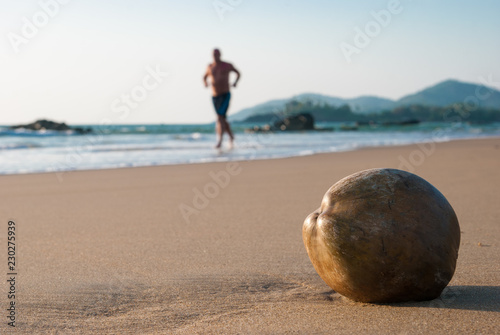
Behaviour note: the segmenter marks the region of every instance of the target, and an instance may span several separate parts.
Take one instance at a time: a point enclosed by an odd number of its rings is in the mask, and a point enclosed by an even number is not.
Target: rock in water
[[[16,125],[8,127],[11,129],[21,129],[19,128],[38,131],[43,130],[66,131],[73,131],[79,134],[84,134],[91,133],[93,129],[89,128],[75,127],[74,128],[70,127],[65,123],[60,123],[49,120],[41,119],[29,124]]]
[[[315,129],[313,116],[309,113],[301,113],[301,114],[290,116],[278,121],[274,123],[273,128],[285,131],[313,130]]]
[[[303,240],[309,256],[320,277],[335,291],[355,301],[377,303],[430,300],[438,297],[454,275],[460,242],[460,228],[455,212],[447,200],[438,190],[425,180],[411,173],[394,169],[372,169],[353,174],[341,180],[331,187],[324,196],[320,208],[306,218],[303,227]]]

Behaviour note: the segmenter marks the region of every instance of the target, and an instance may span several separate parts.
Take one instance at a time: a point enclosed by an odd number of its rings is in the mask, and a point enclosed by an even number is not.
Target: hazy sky
[[[481,82],[481,77],[494,79],[490,85],[500,89],[500,0],[469,1],[459,0],[361,0],[357,1],[295,0],[144,0],[140,1],[120,0],[0,0],[1,59],[0,64],[0,124],[27,122],[43,117],[70,123],[205,123],[215,120],[209,92],[202,84],[202,76],[211,58],[212,48],[219,47],[225,60],[234,64],[242,73],[240,84],[233,92],[230,113],[276,98],[286,98],[300,93],[311,92],[343,97],[366,95],[397,98],[450,78],[471,82]]]

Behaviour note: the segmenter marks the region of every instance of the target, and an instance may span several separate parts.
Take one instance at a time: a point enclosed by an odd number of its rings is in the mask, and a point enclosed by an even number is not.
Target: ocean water
[[[0,174],[15,174],[145,166],[226,161],[264,159],[308,155],[316,153],[347,151],[370,146],[394,146],[431,141],[440,142],[458,139],[500,136],[500,124],[474,125],[463,123],[425,123],[408,126],[395,126],[361,127],[356,131],[342,131],[337,123],[319,123],[318,127],[333,127],[334,131],[315,132],[247,133],[244,130],[255,125],[234,123],[233,128],[236,138],[235,147],[231,151],[224,147],[221,151],[214,149],[216,139],[213,125],[116,125],[110,126],[82,125],[93,129],[93,133],[82,135],[45,131],[31,131],[13,130],[0,126]]]

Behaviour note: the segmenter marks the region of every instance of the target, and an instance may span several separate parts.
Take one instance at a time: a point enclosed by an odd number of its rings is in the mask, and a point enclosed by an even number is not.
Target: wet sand
[[[432,145],[365,149],[357,151],[272,160],[229,163],[217,163],[9,176],[0,176],[3,273],[7,274],[7,221],[13,220],[17,226],[16,333],[29,334],[307,334],[391,333],[398,334],[431,333],[471,333],[492,334],[498,331],[500,324],[500,138],[457,141]],[[436,186],[447,198],[456,211],[462,229],[462,239],[455,277],[440,298],[427,302],[379,305],[352,302],[331,290],[318,276],[309,260],[302,242],[301,231],[304,218],[318,207],[325,191],[341,178],[358,171],[377,167],[403,168],[412,171]],[[8,284],[0,286],[2,318],[0,333],[12,333],[7,324]]]

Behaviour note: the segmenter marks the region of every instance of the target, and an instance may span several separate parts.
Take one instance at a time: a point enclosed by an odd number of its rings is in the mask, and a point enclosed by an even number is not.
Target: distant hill
[[[481,85],[461,82],[454,80],[447,80],[431,87],[425,89],[414,94],[408,95],[398,100],[396,105],[401,106],[413,105],[436,106],[442,107],[457,103],[462,103],[465,101],[471,104],[477,101],[481,107],[496,108],[500,108],[500,91],[492,89],[490,91],[484,87],[480,89]],[[476,99],[469,101],[465,100],[469,97],[476,97]],[[490,94],[486,99],[480,99],[484,94],[485,98],[489,92]]]
[[[389,99],[371,96],[363,96],[359,97],[350,99],[346,99],[346,103],[350,106],[355,113],[364,114],[381,112],[381,111],[393,109],[396,106],[394,101]]]
[[[230,121],[242,121],[251,116],[273,113],[280,111],[285,107],[286,103],[295,100],[301,102],[309,101],[314,104],[326,104],[334,106],[348,105],[357,113],[363,114],[374,113],[394,108],[394,101],[388,99],[371,96],[364,96],[350,99],[346,99],[318,94],[310,93],[305,93],[286,99],[281,99],[273,100],[248,108],[242,110],[228,117]]]
[[[240,111],[229,117],[229,121],[242,121],[251,116],[274,113],[283,110],[287,102],[294,100],[301,102],[309,101],[314,104],[326,104],[334,106],[349,105],[353,112],[357,114],[361,114],[378,113],[399,107],[413,105],[417,105],[442,107],[457,103],[464,103],[468,97],[475,97],[477,88],[482,86],[478,84],[466,83],[455,80],[447,80],[438,84],[420,91],[414,94],[408,95],[396,101],[384,98],[372,96],[363,96],[355,98],[347,99],[332,96],[310,93],[301,94],[287,99],[281,99],[269,101]],[[486,99],[479,99],[473,101],[479,101],[481,107],[500,109],[500,91],[492,88],[485,89],[484,87],[479,90],[479,95],[491,93]]]
[[[273,100],[248,108],[242,110],[236,113],[229,116],[228,119],[231,121],[242,121],[248,118],[248,117],[256,115],[273,113],[275,110],[279,110],[283,108],[287,102],[294,98],[285,99]]]

